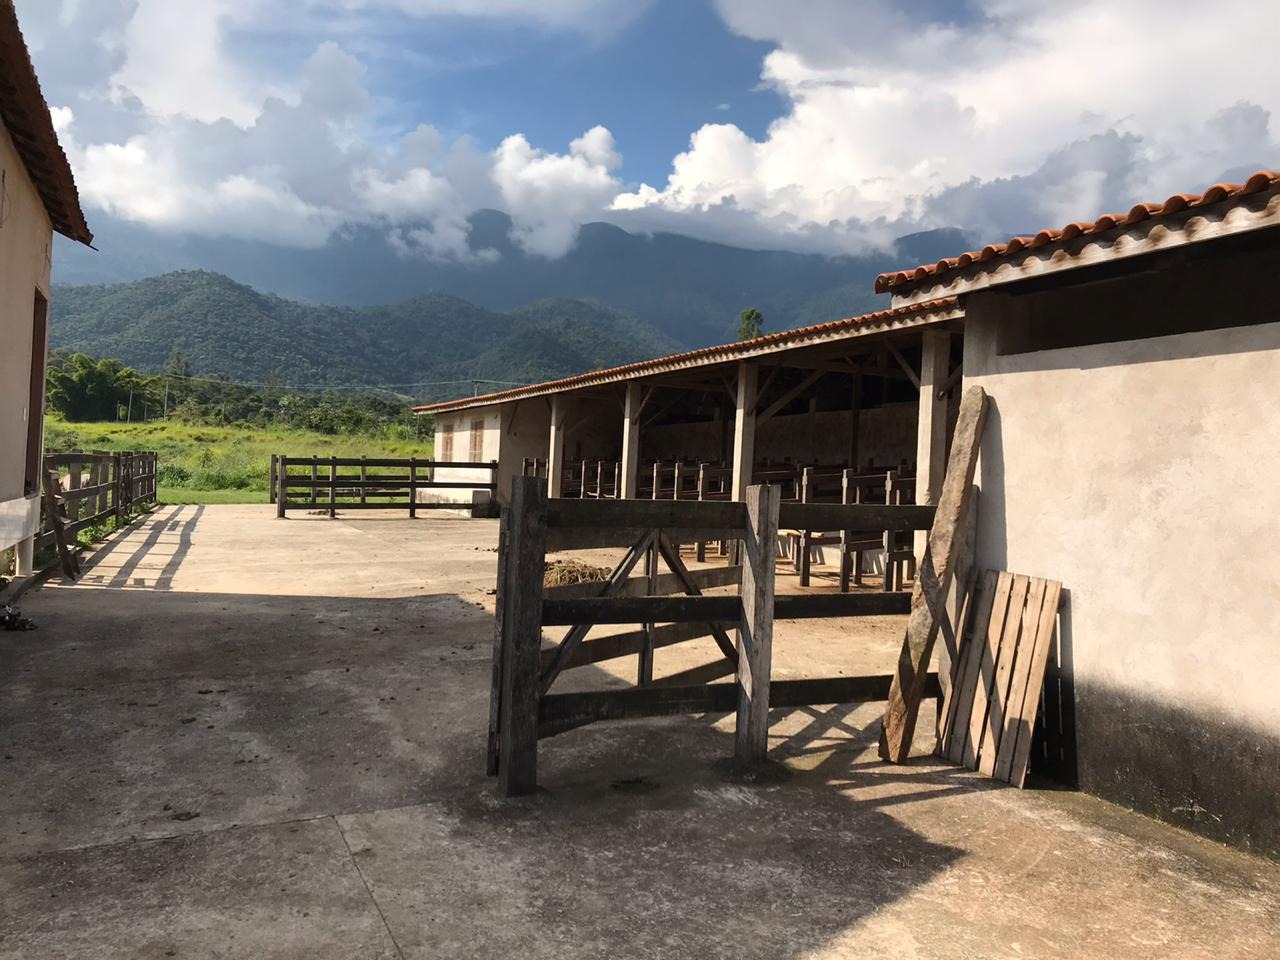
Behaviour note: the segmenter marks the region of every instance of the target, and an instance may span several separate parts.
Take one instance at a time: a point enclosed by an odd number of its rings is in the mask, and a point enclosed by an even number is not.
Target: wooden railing
[[[417,459],[291,457],[273,454],[271,462],[271,501],[276,504],[278,517],[285,517],[287,510],[326,510],[331,518],[338,510],[407,509],[410,517],[415,517],[418,510],[443,509],[470,509],[486,513],[490,510],[496,488],[497,462],[460,462]],[[464,501],[419,501],[418,492],[427,490],[463,490],[482,493],[483,504],[474,498]],[[435,475],[438,469],[481,471],[487,479],[438,480]]]
[[[928,530],[936,514],[933,506],[781,502],[778,486],[750,486],[747,501],[548,499],[545,479],[524,475],[514,479],[511,508],[502,511],[487,769],[508,795],[535,789],[537,740],[598,720],[677,713],[738,711],[737,756],[747,762],[764,758],[768,706],[886,700],[894,678],[889,675],[770,681],[773,620],[910,613],[911,597],[903,593],[854,593],[774,597],[776,541],[780,524],[800,530]],[[707,636],[714,639],[737,682],[683,686],[680,678],[652,679],[655,648]],[[547,552],[625,546],[628,551],[606,581],[571,588],[544,588],[543,574]],[[556,694],[548,692],[562,671],[627,655],[639,656],[636,689]],[[709,540],[741,541],[741,566],[688,571],[675,544]],[[595,624],[640,624],[638,631],[586,640],[587,633]],[[570,627],[555,649],[542,650],[542,628],[556,625]],[[703,589],[737,584],[737,594],[703,595]],[[936,676],[923,685],[929,694],[937,694]],[[643,576],[630,575],[643,560]],[[659,559],[671,573],[659,575]]]
[[[74,544],[75,536],[80,531],[103,523],[110,519],[122,520],[136,508],[156,502],[158,455],[153,452],[131,452],[109,453],[66,452],[47,454],[44,458],[44,470],[58,473],[58,498],[67,517],[62,531],[69,544]],[[41,524],[34,542],[37,553],[55,544],[55,513],[47,499],[42,497]]]

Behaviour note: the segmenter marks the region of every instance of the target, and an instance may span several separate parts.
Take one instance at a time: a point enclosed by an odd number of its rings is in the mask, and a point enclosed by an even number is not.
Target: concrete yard
[[[81,583],[28,592],[20,606],[40,629],[0,636],[0,958],[616,958],[1274,958],[1280,955],[1280,867],[1076,793],[1009,788],[921,757],[897,768],[876,759],[877,706],[775,710],[770,738],[779,773],[751,782],[731,772],[732,718],[693,717],[594,725],[543,742],[539,797],[503,801],[482,769],[489,680],[496,523],[455,518],[366,515],[275,519],[269,506],[164,507],[96,551]],[[776,677],[888,670],[897,652],[902,619],[778,625],[775,647]],[[709,641],[657,651],[658,676],[715,660]],[[636,669],[631,659],[566,675],[565,688],[619,683]]]

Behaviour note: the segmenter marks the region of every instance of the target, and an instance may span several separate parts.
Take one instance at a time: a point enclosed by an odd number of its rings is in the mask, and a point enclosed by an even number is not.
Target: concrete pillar
[[[562,488],[564,461],[565,429],[569,403],[567,397],[561,394],[553,394],[551,398],[551,409],[547,466],[548,497],[557,498],[562,497]]]
[[[30,576],[35,573],[34,564],[34,538],[27,538],[18,542],[15,548],[15,575],[20,576]]]
[[[926,329],[922,334],[922,361],[921,365],[917,443],[916,504],[936,504],[941,492],[946,466],[946,430],[947,404],[945,398],[939,398],[938,394],[949,373],[950,357],[950,332],[938,329]],[[918,564],[922,558],[927,539],[927,531],[917,531],[914,546]]]
[[[620,467],[621,471],[621,485],[620,498],[625,499],[636,499],[638,492],[639,448],[640,444],[640,416],[642,401],[642,388],[639,382],[627,382],[625,391],[622,450]]]
[[[732,497],[734,501],[745,502],[747,488],[750,483],[754,459],[754,451],[757,397],[757,367],[752,363],[740,362],[738,370],[732,469]]]

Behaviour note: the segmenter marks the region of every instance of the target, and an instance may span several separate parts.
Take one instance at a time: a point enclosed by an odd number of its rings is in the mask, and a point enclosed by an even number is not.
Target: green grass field
[[[323,434],[279,427],[257,428],[248,425],[206,426],[171,421],[151,421],[144,423],[69,423],[52,414],[46,417],[46,451],[155,451],[159,454],[160,470],[158,495],[160,502],[178,504],[267,503],[271,455],[339,457],[430,457],[433,449],[431,437],[420,441]]]

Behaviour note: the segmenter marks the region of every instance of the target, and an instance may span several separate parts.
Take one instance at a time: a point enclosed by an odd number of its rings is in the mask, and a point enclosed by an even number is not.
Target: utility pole
[[[129,398],[127,416],[127,422],[131,423],[131,417],[133,398],[133,389],[130,390]]]
[[[167,421],[167,401],[169,389],[170,377],[166,375],[165,384],[163,404],[163,416]]]

